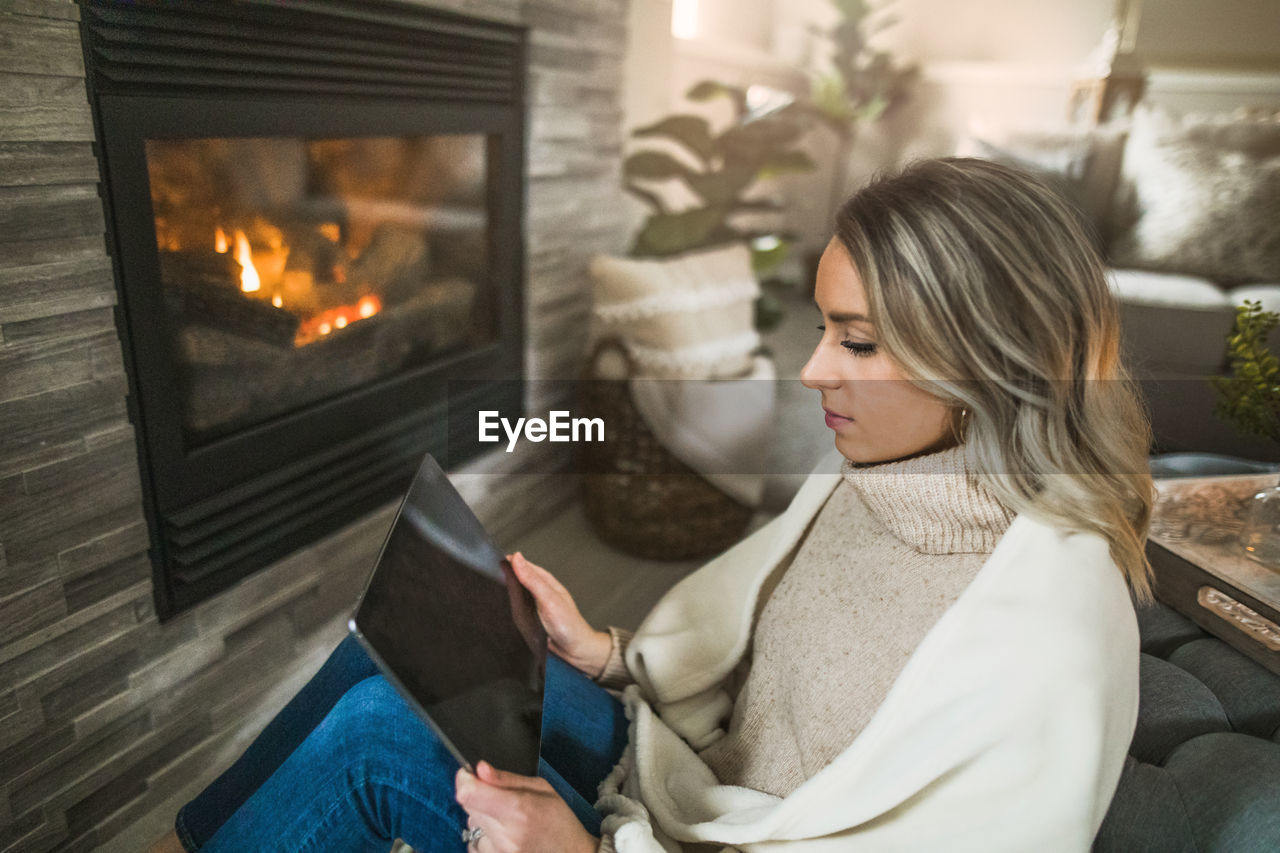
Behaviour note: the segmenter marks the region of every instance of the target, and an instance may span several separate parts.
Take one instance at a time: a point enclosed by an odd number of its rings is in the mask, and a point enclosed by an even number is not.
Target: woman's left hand
[[[478,762],[476,775],[460,768],[455,779],[457,801],[469,815],[468,827],[481,827],[484,835],[470,846],[478,853],[596,853],[600,842],[584,828],[569,807],[544,779],[500,771],[485,762]]]

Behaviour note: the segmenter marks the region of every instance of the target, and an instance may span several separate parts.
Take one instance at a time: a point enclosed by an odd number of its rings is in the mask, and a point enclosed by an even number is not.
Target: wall
[[[133,432],[126,415],[126,385],[113,309],[115,303],[74,5],[70,0],[0,0],[0,851],[138,850],[166,829],[176,808],[217,774],[312,672],[343,632],[343,622],[394,508],[384,508],[162,626],[154,614]],[[532,377],[574,377],[582,356],[590,298],[586,264],[595,252],[619,250],[625,233],[619,209],[620,83],[627,0],[440,0],[439,5],[532,28],[527,246],[527,362]],[[526,443],[527,453],[494,453],[451,475],[501,541],[555,512],[576,496],[576,480],[553,473],[566,446]],[[534,395],[530,411],[549,408],[556,400]]]
[[[1066,100],[1110,21],[1116,0],[895,0],[884,5],[897,22],[877,35],[875,43],[922,65],[922,79],[911,102],[890,121],[864,128],[854,153],[850,190],[878,170],[916,157],[952,154],[960,136],[975,128],[1061,126],[1066,120]],[[753,0],[742,16],[772,21],[766,50],[755,28],[718,25],[730,0],[704,0],[704,36],[693,42],[673,40],[669,30],[671,0],[636,0],[632,8],[632,40],[627,68],[625,124],[629,129],[687,105],[680,101],[685,88],[705,74],[728,80],[804,86],[799,70],[815,46],[803,36],[808,26],[830,27],[835,17],[829,0]],[[1144,0],[1136,47],[1150,68],[1149,99],[1177,111],[1230,109],[1242,104],[1275,103],[1280,71],[1280,17],[1272,0]],[[829,234],[827,202],[832,170],[825,168],[809,176],[789,179],[781,186],[790,204],[787,221],[812,246],[820,246]],[[832,139],[820,130],[809,141],[811,153],[824,165],[834,154]],[[656,58],[645,65],[640,54]]]

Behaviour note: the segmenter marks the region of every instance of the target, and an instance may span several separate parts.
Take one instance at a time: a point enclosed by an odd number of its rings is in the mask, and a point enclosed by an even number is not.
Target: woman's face
[[[815,301],[822,316],[822,338],[800,374],[804,386],[820,391],[827,424],[835,431],[835,445],[844,457],[859,463],[882,462],[953,446],[951,406],[908,382],[899,367],[879,346],[874,328],[866,318],[869,313],[864,287],[850,257],[838,240],[833,239],[823,254],[817,271]]]

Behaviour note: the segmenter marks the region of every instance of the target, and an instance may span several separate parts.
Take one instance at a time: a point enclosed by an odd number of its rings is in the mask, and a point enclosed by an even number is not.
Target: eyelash
[[[839,342],[852,354],[857,357],[867,357],[873,355],[876,350],[876,344],[858,342],[847,340]],[[819,325],[815,328],[820,331],[825,331],[825,325]]]

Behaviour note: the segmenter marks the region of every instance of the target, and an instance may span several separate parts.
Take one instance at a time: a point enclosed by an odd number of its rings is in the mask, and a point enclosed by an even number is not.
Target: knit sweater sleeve
[[[608,629],[611,637],[611,646],[610,655],[603,669],[594,679],[597,684],[608,689],[622,689],[635,681],[625,663],[625,654],[633,636],[633,632],[612,626]]]

